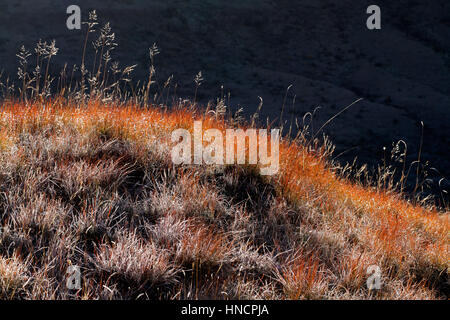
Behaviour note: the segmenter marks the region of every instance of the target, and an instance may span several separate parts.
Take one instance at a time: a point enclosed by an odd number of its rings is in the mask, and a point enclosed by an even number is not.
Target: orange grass
[[[358,241],[378,259],[371,258],[390,268],[394,265],[399,266],[395,272],[405,274],[414,270],[419,258],[429,264],[449,270],[449,212],[439,212],[435,209],[412,204],[399,194],[363,186],[344,179],[331,170],[328,161],[321,156],[320,150],[313,151],[309,146],[287,139],[280,143],[280,171],[276,176],[266,178],[277,187],[277,192],[298,205],[316,209],[320,212],[320,220],[336,231],[346,233],[354,229],[358,231]],[[212,117],[194,110],[180,109],[165,111],[157,107],[139,108],[131,104],[119,106],[105,104],[98,102],[89,102],[86,106],[80,107],[65,104],[62,100],[56,99],[43,104],[36,103],[28,106],[21,103],[10,102],[2,104],[0,116],[0,148],[5,151],[15,143],[23,131],[32,132],[61,129],[65,127],[72,127],[85,136],[95,131],[111,138],[127,139],[143,145],[156,144],[166,149],[171,147],[170,135],[171,131],[178,128],[192,129],[194,120],[202,120],[204,130],[210,128],[227,129],[227,122],[221,118]],[[310,257],[301,260],[298,256],[282,276],[297,284],[292,287],[289,295],[299,297],[300,286],[310,288],[315,281],[320,281],[318,262]],[[221,239],[201,230],[190,238],[185,236],[182,240],[185,244],[182,248],[190,248],[192,255],[199,259],[196,252],[197,246],[208,246],[200,252],[209,252],[217,257],[217,262],[221,259],[219,251],[225,249]],[[195,189],[198,198],[207,198],[207,189]],[[413,253],[417,256],[413,262],[409,262],[408,257]],[[357,268],[351,261],[350,270]]]
[[[105,105],[101,103],[91,103],[86,107],[68,107],[59,102],[50,102],[45,105],[35,104],[27,107],[19,103],[6,104],[2,106],[2,111],[0,118],[2,143],[7,145],[9,140],[25,129],[39,130],[50,124],[56,123],[61,126],[69,124],[73,125],[82,133],[87,133],[94,128],[108,132],[112,137],[129,138],[143,143],[163,138],[162,144],[170,142],[170,131],[179,128],[191,129],[194,120],[202,120],[204,130],[211,128],[226,129],[226,123],[193,111],[185,110],[179,110],[167,113],[158,108],[150,108],[144,109],[129,105],[117,107]],[[321,159],[296,142],[284,141],[280,147],[280,174],[277,179],[282,190],[297,200],[305,199],[310,200],[308,187],[313,187],[317,191],[327,197],[327,203],[324,208],[331,211],[336,210],[338,205],[343,203],[353,206],[356,210],[361,209],[378,220],[385,220],[394,227],[393,216],[396,223],[402,223],[412,228],[422,228],[435,235],[436,239],[447,240],[449,233],[449,218],[448,213],[442,213],[412,204],[397,196],[378,190],[372,190],[342,179],[327,168],[326,160]],[[395,228],[391,228],[392,236],[399,235]]]

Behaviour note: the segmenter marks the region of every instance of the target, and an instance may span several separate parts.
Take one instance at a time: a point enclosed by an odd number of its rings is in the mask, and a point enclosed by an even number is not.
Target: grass
[[[110,28],[105,26],[94,44],[95,54],[93,67],[87,65],[86,44],[83,50],[81,84],[75,81],[64,71],[58,79],[57,93],[51,93],[53,80],[48,73],[51,58],[58,51],[54,43],[38,43],[37,66],[45,66],[45,72],[37,67],[32,75],[26,72],[28,54],[23,47],[19,56],[21,84],[18,95],[8,80],[0,85],[3,95],[0,116],[0,292],[1,299],[449,299],[449,211],[408,197],[403,190],[404,174],[400,184],[395,184],[389,171],[383,169],[377,177],[355,168],[365,179],[349,175],[332,160],[333,145],[326,139],[310,138],[307,128],[299,129],[296,137],[283,137],[280,144],[280,170],[275,176],[260,176],[258,165],[174,165],[171,160],[171,132],[178,128],[192,129],[194,120],[201,120],[204,128],[245,128],[249,125],[239,117],[227,117],[224,99],[202,111],[195,101],[178,100],[171,107],[159,101],[162,94],[151,92],[155,82],[154,58],[160,52],[155,45],[150,51],[150,74],[148,82],[138,88],[128,78],[135,65],[120,70],[111,62],[109,53],[115,45]],[[366,285],[368,268],[373,265],[381,267],[382,285],[381,290],[369,290]],[[72,264],[81,268],[81,289],[66,288],[67,270]],[[93,13],[86,36],[94,31],[97,16]],[[200,73],[195,79],[195,96],[201,83]],[[256,113],[250,125],[258,125]]]
[[[81,108],[60,99],[44,104],[3,103],[0,119],[4,136],[9,138],[3,144],[0,161],[1,232],[0,247],[3,297],[96,299],[101,298],[208,298],[337,299],[341,298],[360,299],[446,298],[448,294],[448,213],[407,201],[401,194],[352,182],[332,171],[326,156],[327,148],[315,149],[301,141],[285,139],[280,146],[280,173],[274,176],[260,176],[256,166],[174,166],[170,160],[170,132],[175,128],[192,126],[194,119],[202,119],[204,126],[224,128],[226,121],[184,108],[165,111],[158,107],[116,106],[93,101]],[[83,287],[77,291],[65,289],[65,271],[71,263],[81,267]],[[367,267],[378,264],[382,270],[383,288],[375,292],[366,289]]]

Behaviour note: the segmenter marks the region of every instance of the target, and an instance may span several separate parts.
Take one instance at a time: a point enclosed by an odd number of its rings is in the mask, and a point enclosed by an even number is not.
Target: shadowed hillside
[[[390,84],[401,78],[412,86],[426,86],[426,102],[445,101],[447,88],[441,83],[448,75],[437,71],[445,61],[439,38],[445,28],[433,34],[433,53],[418,49],[409,55],[403,52],[407,36],[389,40],[399,42],[397,61],[393,50],[389,56],[396,69],[387,62],[363,62],[368,53],[362,53],[360,64],[350,68],[349,62],[326,65],[327,59],[344,59],[322,54],[321,36],[329,41],[327,48],[335,48],[337,53],[348,37],[336,42],[323,28],[336,22],[332,15],[325,19],[318,7],[303,3],[300,7],[260,2],[256,10],[253,1],[233,2],[219,6],[218,2],[188,2],[185,12],[179,3],[174,12],[170,5],[154,4],[144,11],[143,1],[106,2],[108,19],[129,20],[116,32],[92,11],[86,18],[82,33],[68,35],[68,30],[44,29],[58,24],[61,17],[47,1],[36,6],[45,10],[46,24],[21,2],[3,5],[4,12],[22,13],[14,22],[14,13],[1,17],[12,30],[2,44],[6,49],[14,46],[10,38],[27,44],[28,39],[10,36],[22,28],[25,35],[31,26],[62,41],[42,41],[21,47],[16,57],[19,66],[15,83],[6,77],[0,79],[0,299],[449,299],[449,203],[439,206],[423,192],[427,152],[419,153],[418,161],[412,163],[405,152],[406,142],[398,144],[391,157],[402,169],[396,172],[385,157],[375,172],[354,162],[351,166],[337,162],[332,139],[322,133],[325,127],[332,136],[351,144],[351,139],[362,139],[357,146],[367,146],[368,150],[383,142],[383,134],[412,132],[421,113],[394,107],[394,102],[409,95],[392,95],[387,102],[369,94],[376,84]],[[223,137],[227,129],[283,129],[277,148],[269,145],[280,169],[271,175],[262,175],[261,147],[267,151],[267,141],[245,144],[244,131],[235,134],[243,139],[232,140],[230,152],[242,150],[244,163],[206,164],[207,153],[201,154],[203,164],[191,165],[190,152],[186,163],[173,160],[176,128],[195,138],[195,121],[201,121],[203,130],[212,129]],[[295,81],[295,89],[307,92],[313,87],[323,93],[316,96],[348,105],[312,122],[294,116],[287,104],[281,111],[275,106],[285,82]],[[305,51],[287,51],[297,19],[323,19],[323,25],[308,29],[312,49],[316,44],[320,67],[296,62]],[[246,118],[231,108],[227,93],[215,93],[221,75],[238,93],[232,98],[236,104],[263,90],[264,104],[246,109]],[[429,53],[434,59],[419,74],[401,68],[401,61],[419,61]],[[217,20],[217,31],[233,33],[229,39],[222,32],[214,34],[224,47],[202,36],[202,43],[184,32],[195,30],[192,35],[215,33],[207,27]],[[151,22],[182,19],[179,31],[151,28]],[[427,125],[422,146],[430,150],[441,143]],[[179,71],[181,84],[178,87],[160,66]],[[79,286],[69,285],[68,270],[79,268]],[[431,109],[425,115],[444,121],[442,108]],[[63,67],[62,59],[84,62],[78,68]],[[238,44],[252,36],[246,47],[264,48],[267,52],[249,51]],[[257,148],[259,161],[250,165],[250,149]],[[302,106],[315,100],[296,91]],[[403,119],[391,125],[387,119],[401,112]],[[258,20],[265,11],[276,12],[270,19]],[[204,69],[209,81],[189,68]],[[347,29],[340,22],[334,26],[345,35]],[[206,132],[201,141],[205,150],[213,144],[207,144]],[[266,80],[256,83],[248,80],[259,75]],[[255,29],[267,32],[262,38],[255,37]],[[420,31],[411,45],[423,42]],[[408,192],[408,180],[413,180],[414,192]],[[378,70],[370,77],[364,66]],[[178,14],[188,12],[191,19],[184,20]],[[342,10],[329,5],[319,8],[325,10]],[[363,139],[364,126],[373,131]],[[375,288],[371,281],[373,275],[380,280]],[[170,43],[169,33],[181,37]],[[366,39],[382,47],[382,40]],[[206,103],[206,94],[211,94],[212,103]],[[288,27],[280,29],[281,18]],[[270,130],[269,137],[279,136]],[[406,134],[398,138],[417,137]],[[342,76],[331,76],[326,70]]]

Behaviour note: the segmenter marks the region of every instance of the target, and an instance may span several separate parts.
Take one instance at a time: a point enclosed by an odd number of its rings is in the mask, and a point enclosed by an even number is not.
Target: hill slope
[[[178,85],[177,93],[182,97],[193,96],[193,77],[201,69],[206,79],[198,95],[205,102],[219,95],[223,84],[226,95],[230,90],[232,106],[243,105],[245,111],[251,114],[259,104],[258,95],[264,99],[263,116],[273,119],[279,115],[285,90],[293,83],[288,99],[286,118],[299,117],[319,106],[320,110],[314,117],[315,126],[319,126],[344,106],[360,97],[366,98],[325,129],[333,139],[341,160],[352,162],[356,155],[360,164],[368,163],[375,165],[383,156],[383,148],[401,139],[407,141],[410,160],[416,160],[420,138],[420,120],[425,123],[423,159],[439,170],[440,175],[429,169],[429,177],[435,184],[444,176],[444,189],[449,189],[450,155],[448,148],[450,141],[450,58],[450,3],[445,0],[422,1],[401,0],[393,1],[377,0],[382,12],[382,30],[370,31],[366,28],[366,9],[373,1],[331,0],[312,1],[262,0],[216,1],[210,0],[170,1],[152,0],[92,0],[87,3],[80,3],[83,21],[87,20],[89,10],[96,9],[102,22],[110,22],[121,49],[112,52],[112,59],[124,65],[138,64],[134,77],[144,82],[148,76],[148,49],[155,41],[162,50],[156,61],[158,77],[161,85],[172,73]],[[6,75],[15,76],[18,65],[15,55],[22,44],[31,49],[39,39],[48,40],[55,39],[59,50],[58,56],[52,58],[51,70],[58,73],[67,62],[69,70],[73,64],[80,65],[84,31],[68,30],[65,25],[66,9],[73,1],[34,0],[31,6],[27,0],[0,1],[0,59]],[[90,43],[93,37],[89,41],[88,57],[94,57]],[[295,94],[297,103],[291,106]]]
[[[204,127],[224,128],[237,125],[218,116],[212,117],[184,105],[170,112],[154,107],[115,106],[92,102],[81,108],[56,99],[42,104],[3,103],[0,115],[1,132],[0,177],[0,298],[85,298],[119,299],[142,298],[180,299],[199,298],[234,299],[362,298],[367,299],[432,299],[448,297],[449,233],[448,214],[408,203],[398,194],[353,183],[334,173],[326,157],[328,148],[300,140],[283,141],[280,147],[280,173],[271,177],[262,177],[254,166],[173,166],[170,157],[170,132],[179,127],[191,129],[194,119],[202,119]],[[66,270],[72,265],[80,267],[82,277],[81,290],[66,289]],[[368,291],[366,284],[370,265],[380,266],[383,284],[380,290]]]

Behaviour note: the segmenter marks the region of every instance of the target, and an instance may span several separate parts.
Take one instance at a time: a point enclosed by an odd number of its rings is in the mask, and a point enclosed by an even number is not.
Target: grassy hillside
[[[229,299],[341,299],[345,298],[382,299],[440,299],[448,297],[449,235],[449,214],[406,201],[403,195],[382,186],[364,186],[337,173],[328,157],[330,150],[329,144],[310,143],[300,133],[297,139],[283,140],[280,146],[280,172],[274,176],[260,176],[256,166],[229,165],[225,166],[186,165],[174,166],[170,157],[172,129],[181,127],[191,129],[194,119],[202,119],[204,127],[222,128],[240,125],[231,118],[225,119],[220,113],[200,112],[195,107],[184,104],[170,111],[157,106],[143,107],[98,102],[92,99],[83,106],[60,98],[50,101],[29,103],[3,102],[0,113],[1,137],[0,170],[0,297],[36,299],[70,298],[85,299],[131,299],[140,298],[175,299],[206,298]],[[82,275],[82,289],[67,290],[66,271],[70,265],[80,266]],[[367,290],[367,267],[377,265],[382,269],[382,290]]]
[[[153,61],[159,51],[155,44],[149,50],[149,73],[145,83],[133,83],[130,75],[136,66],[121,67],[111,56],[117,45],[109,24],[98,26],[96,12],[91,12],[85,26],[85,38],[80,67],[63,68],[58,77],[51,74],[53,58],[58,52],[55,42],[39,41],[32,54],[23,46],[17,55],[19,60],[18,81],[14,84],[8,79],[0,78],[0,260],[0,299],[447,299],[449,295],[449,209],[437,208],[423,199],[405,194],[404,185],[412,167],[419,178],[420,159],[415,167],[406,165],[406,149],[392,155],[402,161],[404,170],[398,182],[391,167],[383,165],[375,175],[355,166],[342,167],[332,159],[333,146],[327,138],[318,138],[321,128],[313,135],[307,126],[303,128],[292,117],[291,126],[279,119],[282,126],[298,131],[296,137],[287,133],[280,143],[278,174],[263,177],[257,165],[174,165],[171,158],[173,129],[183,128],[193,131],[194,120],[202,120],[203,129],[216,128],[223,131],[228,128],[271,127],[259,121],[261,107],[247,122],[238,114],[230,115],[224,95],[203,109],[196,103],[202,75],[196,76],[194,99],[182,100],[173,92],[178,89],[170,77],[165,83],[158,82]],[[68,271],[75,266],[81,269],[80,289],[67,289]],[[368,290],[371,266],[378,266],[382,279],[381,290]],[[94,52],[86,45],[93,41]]]
[[[199,70],[203,71],[205,81],[198,93],[198,100],[205,104],[218,95],[223,84],[224,95],[231,93],[231,107],[243,106],[247,117],[255,111],[261,96],[264,100],[261,116],[273,119],[280,114],[282,101],[287,87],[292,84],[287,97],[285,119],[299,117],[319,106],[314,118],[314,126],[320,126],[343,106],[361,97],[365,99],[324,129],[331,136],[340,160],[351,162],[357,156],[357,163],[376,166],[383,157],[383,147],[402,139],[408,144],[408,162],[416,160],[421,135],[420,120],[425,124],[422,158],[439,171],[427,170],[433,193],[439,195],[438,181],[443,177],[447,177],[441,183],[444,189],[450,190],[450,156],[448,149],[450,142],[450,54],[450,2],[446,0],[421,1],[401,0],[379,0],[375,3],[382,8],[382,29],[375,32],[366,29],[367,9],[374,1],[288,0],[192,0],[188,1],[142,0],[91,0],[87,2],[79,1],[83,21],[88,20],[88,10],[97,9],[102,26],[104,21],[109,21],[120,46],[111,53],[112,61],[119,60],[122,66],[138,64],[132,79],[144,81],[148,80],[148,48],[156,41],[162,52],[155,60],[158,78],[163,83],[173,73],[172,88],[178,82],[177,95],[183,97],[192,95],[192,78]],[[81,31],[66,29],[67,6],[75,4],[73,0],[32,0],[0,1],[0,71],[4,70],[4,77],[15,75],[17,70],[16,52],[23,43],[29,50],[39,39],[48,40],[55,39],[59,50],[58,55],[52,58],[50,69],[55,75],[67,64],[67,72],[70,77],[72,64],[80,65],[85,25]],[[95,53],[90,44],[98,35],[90,34],[86,54],[91,72]],[[415,181],[413,177],[408,184],[413,189]]]

